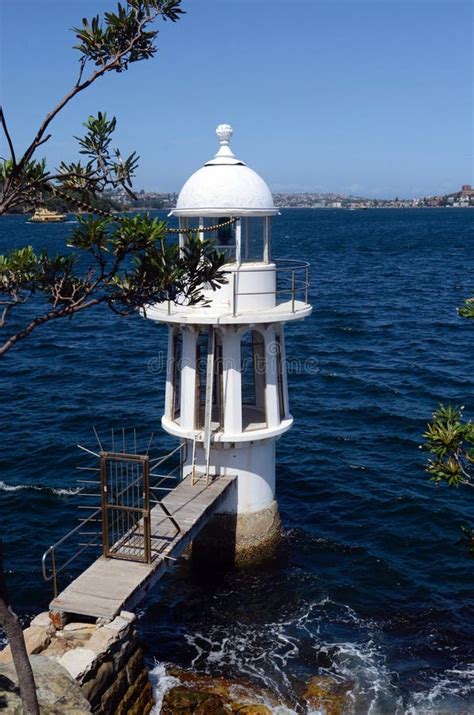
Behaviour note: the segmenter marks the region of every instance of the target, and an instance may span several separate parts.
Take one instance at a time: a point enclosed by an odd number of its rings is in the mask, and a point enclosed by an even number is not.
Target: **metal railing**
[[[309,262],[295,259],[282,259],[274,259],[275,267],[267,270],[275,273],[275,289],[270,291],[239,291],[237,288],[237,276],[244,273],[256,273],[255,269],[250,269],[240,266],[238,270],[232,273],[232,315],[236,318],[238,305],[238,298],[242,296],[254,296],[271,295],[275,296],[275,302],[276,306],[290,301],[292,314],[297,312],[296,304],[299,299],[306,305],[308,303],[309,279],[309,270],[310,266]],[[283,299],[279,303],[279,296],[289,296]]]
[[[231,315],[235,318],[238,313],[238,297],[271,295],[275,297],[275,307],[285,303],[290,304],[290,312],[294,314],[305,308],[308,302],[310,263],[302,260],[280,258],[272,261],[276,266],[270,267],[268,263],[262,263],[262,272],[275,274],[275,289],[268,291],[239,291],[238,286],[238,277],[244,274],[258,275],[258,268],[245,268],[245,262],[235,269],[224,271],[231,285]],[[180,313],[190,307],[185,303],[180,303],[169,298],[165,302],[167,314],[171,316],[176,311]],[[298,302],[305,303],[304,307],[299,306]],[[212,301],[205,307],[212,307]]]
[[[91,549],[95,549],[96,556],[102,553],[107,556],[117,556],[113,552],[113,544],[109,545],[105,533],[104,500],[99,508],[86,505],[79,505],[79,509],[93,509],[92,513],[88,517],[79,519],[80,523],[52,545],[47,548],[42,557],[41,562],[43,579],[52,583],[54,597],[58,596],[58,575],[66,570],[73,562],[77,562],[80,557],[87,552],[91,555]],[[134,510],[140,513],[140,517],[148,517],[148,524],[151,505],[158,506],[179,532],[179,525],[162,502],[164,496],[163,492],[169,493],[182,478],[184,461],[187,457],[187,443],[184,442],[164,456],[149,461],[149,479],[147,487],[147,514],[143,514],[143,508]],[[103,481],[81,480],[89,485],[94,485],[102,489],[96,494],[82,494],[100,499],[103,494]],[[119,499],[126,491],[139,485],[139,477],[115,494]],[[147,542],[143,545],[150,561],[152,548],[150,543],[152,536],[148,529]],[[172,457],[177,463],[166,474],[162,468]],[[66,553],[62,553],[60,565],[58,553],[67,542]],[[128,456],[119,452],[117,456],[126,457]],[[110,459],[110,453],[101,453],[107,455]],[[156,492],[161,492],[160,499]],[[138,558],[134,560],[143,560],[143,558]],[[131,455],[136,459],[137,455]],[[152,482],[153,477],[156,481]],[[123,540],[124,536],[119,537]]]

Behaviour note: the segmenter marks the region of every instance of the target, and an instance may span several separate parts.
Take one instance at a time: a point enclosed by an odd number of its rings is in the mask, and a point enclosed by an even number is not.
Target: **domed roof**
[[[229,143],[233,133],[231,125],[223,124],[217,127],[216,133],[220,143],[220,147],[214,158],[193,174],[185,183],[178,197],[176,209],[171,212],[172,215],[181,216],[272,215],[278,212],[274,205],[272,195],[267,185],[259,175],[234,156]]]

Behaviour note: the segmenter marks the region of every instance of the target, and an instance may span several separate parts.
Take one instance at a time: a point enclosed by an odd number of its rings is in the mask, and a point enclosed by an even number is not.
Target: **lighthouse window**
[[[182,340],[182,334],[175,332],[173,336],[172,369],[172,419],[176,421],[180,418],[181,387]]]
[[[259,262],[263,260],[264,250],[264,232],[265,226],[264,219],[260,217],[252,217],[246,219],[243,223],[243,236],[242,241],[243,245],[242,254],[244,261],[253,262]]]
[[[215,219],[217,225],[221,225],[214,233],[215,248],[225,255],[227,260],[231,261],[235,260],[235,223],[228,223],[231,217],[226,216]]]

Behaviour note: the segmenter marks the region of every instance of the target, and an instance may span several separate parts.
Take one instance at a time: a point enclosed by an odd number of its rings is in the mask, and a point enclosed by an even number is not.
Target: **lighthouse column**
[[[237,479],[237,489],[226,501],[194,542],[193,556],[204,564],[229,563],[240,565],[258,560],[268,555],[278,540],[280,532],[280,521],[278,507],[275,497],[275,433],[281,429],[278,389],[278,355],[275,350],[275,330],[273,326],[266,330],[248,330],[247,326],[238,328],[232,325],[222,329],[222,368],[224,415],[223,433],[214,433],[210,459],[216,474],[235,475]],[[203,463],[205,453],[198,449],[198,460]]]

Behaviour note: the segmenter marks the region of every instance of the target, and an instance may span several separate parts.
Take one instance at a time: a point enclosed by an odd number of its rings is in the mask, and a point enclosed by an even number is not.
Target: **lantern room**
[[[221,124],[215,130],[220,145],[214,158],[207,162],[186,181],[179,195],[176,208],[169,214],[179,218],[179,224],[184,236],[187,230],[201,227],[205,228],[207,223],[218,227],[204,233],[226,257],[229,263],[256,262],[269,263],[271,235],[270,217],[278,213],[274,205],[272,195],[266,184],[259,175],[234,155],[230,146],[233,130],[229,124]]]

